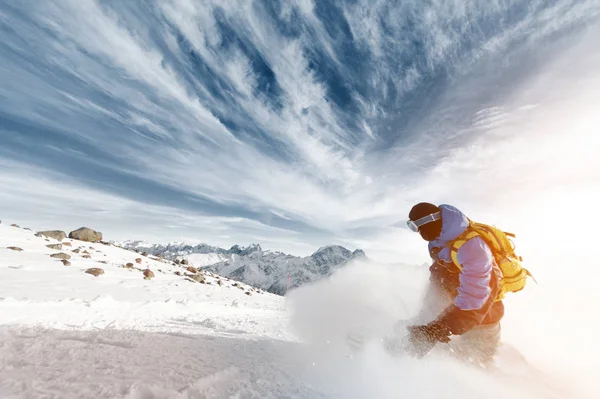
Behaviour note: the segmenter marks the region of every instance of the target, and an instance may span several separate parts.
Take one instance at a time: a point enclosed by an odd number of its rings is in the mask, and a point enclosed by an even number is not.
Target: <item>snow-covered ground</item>
[[[181,392],[184,397],[226,397],[237,392],[261,392],[260,375],[274,375],[250,363],[256,352],[261,359],[280,346],[295,341],[287,325],[284,298],[260,291],[235,281],[206,274],[206,285],[185,278],[186,267],[144,256],[112,246],[64,239],[62,250],[54,250],[45,246],[59,241],[36,237],[32,231],[1,224],[0,232],[0,397],[29,398],[170,397]],[[69,267],[49,255],[61,252],[71,256]],[[97,277],[84,272],[90,268],[102,268],[105,273]],[[148,267],[156,276],[149,280],[144,279],[143,272]],[[257,376],[256,387],[248,387],[253,375]],[[83,251],[87,251],[92,258],[86,259]],[[265,392],[276,392],[271,385]],[[134,268],[122,267],[133,262]],[[6,247],[18,247],[20,251]]]
[[[426,279],[425,269],[356,264],[348,266],[328,279],[295,290],[286,298],[262,292],[239,283],[207,274],[205,284],[188,280],[186,267],[108,245],[65,239],[62,251],[45,247],[58,242],[34,236],[32,231],[0,224],[0,398],[334,398],[550,398],[577,397],[570,388],[554,380],[542,370],[523,364],[486,372],[434,352],[423,360],[389,356],[376,338],[386,332],[397,318],[408,317],[418,305],[420,283]],[[368,332],[374,337],[361,352],[352,353],[347,350],[344,339],[348,331]],[[70,255],[70,267],[49,256],[59,252]],[[105,273],[97,277],[84,273],[90,267],[102,268]],[[145,280],[142,273],[147,267],[154,272],[155,278]],[[134,268],[121,267],[133,262]],[[21,251],[6,248],[19,247]]]
[[[226,255],[220,254],[211,253],[207,254],[189,254],[186,258],[190,263],[198,267],[202,267],[211,265],[225,261],[229,260],[236,255]]]
[[[283,311],[285,305],[282,298],[224,278],[219,286],[217,277],[206,275],[206,284],[190,281],[185,266],[142,256],[137,253],[98,243],[90,243],[67,239],[62,242],[72,243],[58,251],[45,247],[59,242],[38,237],[31,231],[1,224],[0,229],[0,265],[2,324],[37,326],[52,328],[75,328],[96,329],[100,328],[141,329],[148,331],[205,332],[221,335],[233,331],[237,334],[266,336],[276,339],[289,339],[289,335],[283,325],[285,319]],[[71,266],[64,266],[60,260],[49,256],[61,252],[70,255]],[[97,277],[84,273],[88,268],[102,268],[106,273]],[[156,275],[150,280],[144,279],[143,271],[148,268]],[[19,247],[24,251],[8,250],[9,245]],[[134,268],[122,267],[131,262]],[[90,252],[87,260],[83,251]],[[140,265],[135,259],[141,259]]]

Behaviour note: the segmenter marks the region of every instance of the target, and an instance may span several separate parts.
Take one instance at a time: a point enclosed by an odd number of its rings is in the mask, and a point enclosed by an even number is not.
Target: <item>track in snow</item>
[[[63,399],[106,398],[146,399],[157,398],[318,398],[323,396],[308,386],[301,378],[312,365],[301,360],[299,345],[289,342],[261,339],[257,340],[201,335],[174,334],[123,330],[73,331],[2,327],[0,331],[0,396],[5,399],[59,398]],[[281,356],[286,353],[295,356]]]
[[[437,357],[421,361],[409,357],[395,358],[388,356],[379,348],[372,347],[353,358],[325,350],[318,353],[315,348],[297,343],[270,339],[248,339],[241,336],[189,335],[180,333],[146,332],[131,330],[64,330],[18,327],[1,327],[0,332],[0,396],[4,399],[58,398],[62,399],[109,398],[136,399],[259,398],[395,398],[400,397],[421,398],[438,397],[499,398],[503,397],[553,399],[564,397],[555,389],[532,380],[525,375],[490,374]]]

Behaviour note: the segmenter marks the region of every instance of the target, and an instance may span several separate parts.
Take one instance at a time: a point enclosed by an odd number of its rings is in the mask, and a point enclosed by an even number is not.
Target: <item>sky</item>
[[[216,1],[171,0],[155,1],[49,0],[41,2],[10,0],[0,3],[0,219],[37,229],[74,229],[85,225],[102,231],[107,240],[141,239],[162,244],[173,240],[224,246],[258,244],[265,248],[306,256],[325,244],[338,244],[387,262],[421,262],[428,258],[422,241],[404,227],[411,206],[422,201],[453,204],[473,218],[520,234],[523,251],[540,259],[554,238],[553,228],[586,233],[568,242],[567,250],[593,241],[600,191],[600,137],[600,55],[597,44],[600,33],[600,0],[510,1],[402,1],[356,0]]]

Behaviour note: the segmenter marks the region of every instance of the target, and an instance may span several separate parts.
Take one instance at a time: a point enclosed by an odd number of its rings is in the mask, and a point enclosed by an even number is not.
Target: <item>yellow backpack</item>
[[[495,227],[480,223],[470,221],[469,227],[453,242],[449,244],[451,251],[451,257],[454,264],[461,272],[462,268],[458,261],[458,250],[469,240],[478,236],[488,245],[502,274],[500,281],[500,288],[495,301],[502,300],[507,292],[517,292],[521,290],[525,287],[527,276],[531,277],[535,280],[529,271],[522,266],[522,258],[515,254],[513,243],[508,237],[516,237],[511,233],[507,233],[500,230]]]

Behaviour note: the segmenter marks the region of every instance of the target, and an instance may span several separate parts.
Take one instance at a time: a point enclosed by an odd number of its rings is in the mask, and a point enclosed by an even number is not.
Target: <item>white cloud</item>
[[[338,241],[365,243],[374,252],[391,257],[403,237],[396,229],[380,228],[401,221],[416,200],[454,201],[477,213],[487,204],[503,205],[492,176],[519,183],[501,187],[506,198],[515,199],[525,186],[529,193],[553,183],[536,171],[522,173],[536,163],[546,168],[562,155],[556,146],[580,154],[577,161],[560,164],[564,171],[553,176],[567,181],[573,174],[596,178],[587,165],[596,165],[589,147],[589,127],[594,125],[593,109],[597,64],[591,57],[589,40],[574,55],[559,52],[557,56],[589,60],[578,69],[548,63],[539,75],[547,78],[527,81],[516,96],[507,99],[503,91],[494,97],[497,108],[460,116],[462,100],[486,88],[486,71],[472,70],[474,77],[456,77],[457,81],[411,129],[404,146],[370,153],[369,145],[381,139],[382,133],[372,122],[385,115],[389,81],[401,94],[419,87],[431,69],[447,64],[468,66],[486,54],[503,49],[528,33],[530,43],[599,11],[593,1],[570,5],[562,1],[540,13],[532,13],[520,22],[476,45],[472,52],[460,53],[460,37],[483,15],[501,12],[500,3],[443,2],[430,7],[414,1],[392,9],[385,2],[356,2],[342,7],[355,40],[372,55],[368,86],[383,95],[368,98],[352,92],[360,110],[351,129],[341,117],[348,114],[328,98],[328,88],[310,67],[309,49],[319,49],[345,77],[349,66],[339,61],[336,44],[310,1],[285,4],[281,14],[290,19],[293,7],[299,11],[300,37],[284,37],[256,3],[177,0],[162,2],[155,9],[154,29],[164,34],[167,51],[149,34],[141,16],[128,17],[100,2],[67,0],[47,2],[33,9],[21,5],[33,20],[12,22],[16,31],[38,50],[39,68],[22,68],[17,59],[7,59],[2,68],[0,94],[12,100],[6,110],[29,121],[60,130],[66,136],[114,156],[120,163],[104,165],[219,203],[243,207],[262,214],[285,215],[284,219],[305,223]],[[224,48],[215,8],[271,69],[280,92],[271,99],[257,92],[258,78],[252,61],[238,42]],[[219,97],[211,88],[212,80],[199,78],[197,67],[183,50],[185,40],[224,86]],[[414,38],[423,41],[422,64],[399,66],[400,57],[392,61],[385,57],[416,55],[405,50]],[[19,211],[16,199],[27,194],[27,187],[8,186],[3,198],[11,198],[16,213],[24,216],[33,204],[25,201]],[[128,206],[110,196],[115,215],[151,211],[135,202]],[[86,151],[63,144],[54,149],[96,162]],[[281,233],[259,223],[256,234],[274,239]],[[45,68],[85,83],[49,78],[41,72]],[[237,237],[230,222],[223,230],[210,230],[221,236]],[[357,228],[382,229],[368,237],[356,236]],[[14,52],[27,53],[17,40],[6,43]],[[401,33],[409,17],[417,30]],[[45,200],[50,201],[69,196],[53,191]],[[89,209],[73,203],[73,210],[84,216]],[[78,182],[62,176],[70,191]],[[181,215],[166,213],[156,219],[164,222],[168,215],[181,220]],[[227,119],[239,128],[230,130],[219,118]],[[572,114],[579,117],[561,126],[558,114],[566,121]],[[28,170],[13,166],[16,175],[28,175]],[[37,24],[41,24],[52,33],[42,36]],[[513,168],[496,168],[508,158]],[[573,133],[567,141],[559,134],[567,129]],[[205,227],[206,214],[193,221]],[[529,152],[533,142],[536,146],[536,159]],[[529,104],[538,104],[534,109],[523,109]]]
[[[80,182],[70,181],[63,175],[49,173],[38,168],[12,162],[0,161],[0,201],[2,205],[3,223],[14,223],[37,230],[56,229],[73,230],[84,225],[103,231],[105,240],[143,239],[157,242],[162,241],[166,235],[174,240],[182,238],[195,243],[204,242],[225,247],[238,243],[242,245],[259,242],[267,248],[271,245],[293,252],[300,250],[302,254],[316,249],[317,242],[311,246],[301,242],[299,234],[292,231],[272,227],[250,219],[239,217],[222,217],[189,212],[176,208],[135,201],[88,187]]]

